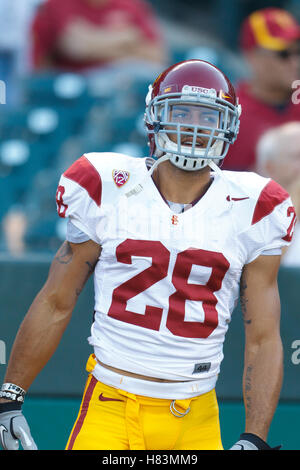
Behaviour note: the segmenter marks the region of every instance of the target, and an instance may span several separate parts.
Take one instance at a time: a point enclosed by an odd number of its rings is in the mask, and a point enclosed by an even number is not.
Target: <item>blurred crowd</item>
[[[280,183],[291,195],[298,215],[300,207],[300,1],[281,1],[213,0],[207,5],[207,1],[93,0],[0,0],[0,214],[1,224],[0,251],[17,257],[29,252],[54,252],[65,238],[65,222],[55,215],[55,191],[60,174],[85,151],[119,151],[138,157],[146,156],[148,151],[143,123],[145,97],[149,84],[169,64],[192,58],[207,60],[222,69],[234,83],[242,108],[239,136],[223,163],[223,169],[238,171],[255,171]],[[283,265],[300,267],[300,229],[298,223],[291,248],[283,255]]]

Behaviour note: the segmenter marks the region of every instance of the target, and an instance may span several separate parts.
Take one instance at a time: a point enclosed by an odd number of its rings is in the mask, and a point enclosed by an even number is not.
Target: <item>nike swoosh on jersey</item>
[[[102,401],[118,401],[123,402],[124,400],[112,398],[103,396],[103,394],[102,392],[99,396],[99,400]]]
[[[234,201],[239,201],[249,199],[249,197],[237,198],[230,197],[229,194],[226,199],[229,201],[231,200]]]

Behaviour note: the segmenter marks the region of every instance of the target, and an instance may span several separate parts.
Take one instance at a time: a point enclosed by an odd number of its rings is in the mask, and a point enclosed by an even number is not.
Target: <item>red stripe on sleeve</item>
[[[99,206],[101,205],[102,185],[101,178],[99,174],[95,168],[84,155],[77,160],[76,160],[64,174],[65,177],[77,183],[87,191],[90,196],[95,202]]]
[[[252,225],[258,222],[262,219],[268,215],[273,211],[275,207],[281,203],[289,197],[289,195],[279,184],[272,180],[264,187],[261,193],[255,207],[252,220]]]
[[[79,416],[77,420],[68,445],[67,450],[72,450],[75,441],[83,425],[88,409],[89,403],[93,393],[95,387],[97,383],[97,381],[94,376],[92,376],[90,382],[87,387],[86,391],[83,398],[80,415]]]

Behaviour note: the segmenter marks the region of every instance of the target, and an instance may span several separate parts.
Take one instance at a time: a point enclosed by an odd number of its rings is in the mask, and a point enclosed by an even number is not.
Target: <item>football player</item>
[[[33,302],[20,328],[14,343],[1,393],[0,418],[2,446],[7,449],[18,449],[18,438],[28,448],[36,448],[21,408],[26,393],[34,379],[53,354],[67,325],[79,294],[89,276],[94,273],[95,311],[89,341],[95,350],[87,362],[88,378],[77,418],[65,449],[133,449],[177,449],[223,450],[215,388],[223,355],[223,343],[234,308],[240,296],[245,327],[244,397],[246,420],[244,432],[232,449],[272,449],[267,443],[268,430],[278,401],[282,379],[282,346],[279,329],[280,307],[277,280],[281,249],[291,241],[295,219],[295,212],[289,194],[274,181],[256,174],[222,171],[220,167],[229,147],[237,137],[241,110],[231,82],[217,67],[200,60],[189,60],[171,66],[161,74],[149,88],[146,100],[145,123],[149,137],[150,157],[138,159],[115,153],[91,153],[81,156],[61,177],[57,191],[58,216],[68,218],[67,238],[53,260],[47,281]]]

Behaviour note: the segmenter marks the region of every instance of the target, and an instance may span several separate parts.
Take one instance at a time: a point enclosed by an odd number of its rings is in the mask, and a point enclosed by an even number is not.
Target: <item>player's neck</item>
[[[211,183],[211,171],[209,167],[193,172],[184,171],[176,167],[169,161],[166,161],[161,163],[153,173],[153,179],[159,190],[165,199],[176,203],[189,204],[198,199],[206,192]]]

